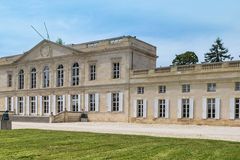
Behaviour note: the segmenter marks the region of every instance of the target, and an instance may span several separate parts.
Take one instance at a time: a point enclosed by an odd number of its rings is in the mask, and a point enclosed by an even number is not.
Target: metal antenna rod
[[[34,28],[31,24],[32,29],[43,39],[46,39]]]
[[[50,38],[48,30],[45,22],[44,23],[45,28],[47,35],[47,39],[50,40]]]

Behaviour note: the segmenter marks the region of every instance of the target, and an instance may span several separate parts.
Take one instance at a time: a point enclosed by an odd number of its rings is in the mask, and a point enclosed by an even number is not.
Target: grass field
[[[223,159],[230,160],[230,159],[235,160],[240,159],[240,143],[234,142],[207,140],[185,139],[167,138],[163,138],[143,136],[124,135],[104,134],[73,132],[54,131],[36,130],[32,130],[22,130],[0,131],[0,160],[15,159],[60,159],[68,160],[69,159],[125,159],[136,159],[140,160],[145,159],[157,159],[166,160],[180,159],[184,160],[191,159],[191,160],[198,159],[206,160],[208,159],[219,160]]]

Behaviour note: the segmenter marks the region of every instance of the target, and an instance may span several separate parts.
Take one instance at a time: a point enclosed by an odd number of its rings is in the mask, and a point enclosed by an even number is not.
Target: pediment
[[[22,55],[16,62],[27,62],[32,61],[45,59],[49,59],[59,57],[72,55],[75,53],[79,52],[79,51],[72,49],[68,47],[62,46],[53,42],[45,40],[43,40],[38,44],[27,52]]]

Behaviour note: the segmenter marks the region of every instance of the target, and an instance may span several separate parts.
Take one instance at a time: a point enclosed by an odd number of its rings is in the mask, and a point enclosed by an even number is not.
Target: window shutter
[[[88,112],[89,110],[89,105],[88,107],[89,103],[89,99],[88,101],[89,95],[87,94],[85,94],[85,111]]]
[[[67,97],[68,105],[67,104],[68,109],[66,110],[71,111],[71,95],[68,94],[67,96],[68,98]]]
[[[53,97],[53,101],[52,103],[53,107],[52,105],[53,115],[56,115],[56,95],[51,96]]]
[[[5,111],[9,110],[8,109],[8,97],[5,97]]]
[[[178,107],[177,118],[182,118],[182,99],[178,99]]]
[[[155,99],[154,102],[153,108],[153,112],[154,118],[158,118],[159,116],[158,117],[159,113],[158,100],[159,99]]]
[[[235,98],[230,98],[230,105],[228,106],[230,106],[229,110],[230,110],[229,114],[230,113],[229,117],[230,115],[229,119],[235,119]]]
[[[119,95],[119,112],[123,112],[123,107],[124,101],[123,92],[120,92]]]
[[[11,97],[11,111],[14,111],[14,97]]]
[[[192,98],[190,98],[190,109],[189,118],[192,119],[193,119],[194,115],[194,99]]]
[[[143,101],[143,118],[146,118],[147,116],[147,102],[145,98]]]
[[[111,106],[112,102],[112,96],[111,98],[112,94],[113,93],[107,93],[107,111],[110,112],[112,111],[112,104]]]
[[[216,112],[215,119],[220,119],[221,110],[220,109],[220,98],[216,98]]]
[[[15,97],[15,113],[18,114],[18,97]]]
[[[165,99],[165,118],[169,118],[169,110],[170,112],[169,107],[169,99]]]
[[[51,114],[52,109],[51,108],[51,96],[50,95],[48,96],[49,106],[48,104],[49,108],[49,113]]]
[[[42,103],[42,96],[39,96],[39,102],[40,100],[39,107],[39,114],[41,117],[43,112]]]
[[[135,117],[136,119],[137,115],[137,100],[134,100],[133,103],[133,110],[132,114],[133,112],[133,117]]]
[[[202,117],[203,119],[207,119],[207,99],[204,97],[202,100]]]
[[[96,93],[95,96],[95,104],[96,106],[95,111],[98,112],[99,112],[99,93]]]
[[[38,114],[38,96],[35,96],[35,113]]]
[[[80,113],[81,109],[81,96],[82,95],[78,94],[78,110]]]
[[[66,95],[62,95],[63,99],[63,111],[67,110],[66,109],[65,96]]]
[[[30,100],[29,96],[26,96],[26,115],[29,115],[30,113],[30,109],[29,104],[30,106],[29,98]]]

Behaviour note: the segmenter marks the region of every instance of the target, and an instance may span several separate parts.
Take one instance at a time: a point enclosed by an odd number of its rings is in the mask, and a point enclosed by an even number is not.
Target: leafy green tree
[[[65,44],[61,38],[58,38],[56,41],[57,44],[64,45]]]
[[[198,62],[198,58],[196,54],[195,53],[191,51],[187,51],[187,52],[177,55],[176,56],[174,60],[172,62],[173,65],[183,65],[196,64]]]
[[[208,63],[217,62],[222,62],[226,59],[232,60],[233,58],[230,54],[226,54],[228,53],[228,49],[227,49],[223,47],[223,43],[221,39],[219,38],[218,37],[214,43],[213,45],[212,43],[212,48],[208,49],[211,51],[205,54],[205,62],[210,62]]]

